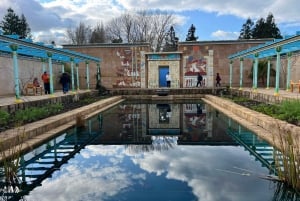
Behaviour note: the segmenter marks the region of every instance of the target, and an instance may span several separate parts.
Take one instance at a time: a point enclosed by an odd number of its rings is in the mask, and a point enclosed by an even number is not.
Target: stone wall
[[[149,52],[150,48],[148,44],[93,44],[89,45],[74,46],[72,45],[68,46],[65,46],[65,48],[79,52],[96,57],[101,59],[100,65],[101,73],[101,84],[107,88],[141,88],[141,75],[145,76],[143,69],[145,68],[144,52]],[[97,67],[90,67],[90,73],[92,80],[90,81],[95,83],[96,71]],[[83,63],[79,67],[80,69],[84,68]],[[143,84],[146,82],[143,80]]]
[[[155,85],[156,81],[152,82],[149,81],[158,74],[148,70],[153,66],[164,65],[167,61],[168,66],[178,66],[178,63],[169,63],[167,59],[158,63],[153,63],[156,61],[148,61],[146,54],[150,54],[155,52],[150,52],[150,46],[146,43],[140,44],[96,44],[76,46],[72,45],[65,45],[64,48],[90,55],[101,59],[101,80],[103,85],[107,88],[146,88],[150,86]],[[174,82],[171,87],[196,87],[198,71],[202,74],[205,82],[205,86],[212,87],[215,85],[215,77],[217,72],[221,74],[222,79],[221,83],[224,87],[229,85],[229,61],[228,56],[251,47],[267,42],[269,40],[229,40],[227,41],[210,41],[180,42],[178,45],[178,51],[181,55],[179,63],[179,69],[175,67],[171,75],[173,79],[177,80],[181,83]],[[244,66],[243,81],[245,85],[252,86],[252,80],[250,76],[253,61],[245,59]],[[233,60],[233,85],[238,86],[239,84],[240,64],[239,59]],[[95,74],[96,69],[91,67],[91,74]]]

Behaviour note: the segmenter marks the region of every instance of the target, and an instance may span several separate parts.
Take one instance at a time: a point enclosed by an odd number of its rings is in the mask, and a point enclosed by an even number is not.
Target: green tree
[[[7,13],[3,18],[3,19],[0,24],[0,26],[3,32],[3,34],[9,35],[16,34],[20,36],[20,38],[31,38],[30,30],[31,32],[31,30],[28,24],[24,15],[22,14],[20,18],[17,14],[16,15],[12,8],[8,8]]]
[[[31,35],[31,30],[28,24],[24,15],[22,13],[21,18],[19,24],[19,30],[20,30],[19,34],[21,38],[29,38],[33,37]]]
[[[266,59],[262,60],[259,60],[258,65],[257,79],[261,81],[261,82],[264,87],[266,82],[268,70],[268,60]],[[276,71],[272,68],[272,64],[270,67],[270,77],[275,77],[276,73]],[[253,69],[252,67],[251,72],[248,77],[251,78],[253,78]]]
[[[244,23],[240,32],[239,40],[240,39],[251,39],[252,37],[252,31],[254,23],[251,19],[250,16],[245,23]]]
[[[264,18],[260,18],[256,23],[252,31],[252,36],[254,39],[265,38],[275,38],[277,39],[282,38],[280,31],[275,22],[275,21],[274,17],[272,13],[269,13],[268,17],[267,15],[266,21]]]
[[[194,25],[192,24],[188,31],[187,38],[186,36],[186,41],[197,41],[198,37],[195,36],[195,33],[196,29]]]
[[[114,43],[122,43],[123,41],[124,40],[120,37],[118,38],[112,39],[111,42]]]
[[[175,31],[173,26],[171,26],[169,32],[166,34],[165,41],[164,51],[177,51],[178,43],[179,38],[175,36]]]

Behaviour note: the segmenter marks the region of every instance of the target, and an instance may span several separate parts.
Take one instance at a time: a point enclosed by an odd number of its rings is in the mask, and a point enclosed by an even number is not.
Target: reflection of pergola
[[[12,53],[13,61],[14,76],[15,90],[16,102],[20,101],[19,77],[18,72],[18,54],[27,57],[41,59],[43,72],[45,71],[45,62],[48,61],[49,70],[50,78],[50,94],[53,94],[53,81],[52,64],[52,60],[62,63],[62,72],[64,72],[64,67],[63,63],[70,62],[71,64],[71,75],[72,89],[74,92],[74,63],[76,67],[76,71],[77,89],[79,89],[78,63],[85,62],[86,66],[87,88],[89,90],[89,62],[95,62],[97,65],[97,79],[100,80],[100,59],[72,51],[60,48],[57,48],[52,45],[45,45],[42,43],[35,43],[30,39],[19,39],[18,35],[0,35],[0,52],[7,53]]]
[[[270,42],[254,47],[247,49],[231,55],[228,57],[230,60],[230,78],[229,82],[231,88],[232,82],[232,64],[234,59],[240,59],[240,89],[242,89],[243,69],[243,64],[244,58],[254,59],[253,74],[253,89],[255,90],[257,89],[258,59],[267,58],[268,60],[267,88],[269,88],[270,70],[270,64],[271,58],[276,56],[276,82],[275,91],[274,95],[279,95],[279,83],[280,67],[281,69],[280,62],[281,56],[286,56],[288,61],[287,70],[287,76],[286,89],[289,90],[290,88],[290,79],[291,63],[291,59],[292,53],[300,51],[300,36],[297,32],[297,35],[288,37],[284,39],[275,39],[274,41]]]

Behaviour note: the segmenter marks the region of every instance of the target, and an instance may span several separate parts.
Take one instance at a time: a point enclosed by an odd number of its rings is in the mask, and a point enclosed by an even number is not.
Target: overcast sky
[[[3,17],[7,12],[7,10],[10,6],[18,15],[24,14],[30,27],[35,41],[39,41],[48,43],[54,41],[58,44],[64,44],[68,43],[65,34],[67,29],[77,27],[80,21],[93,27],[100,22],[105,23],[113,17],[116,17],[129,10],[154,9],[166,10],[174,14],[177,18],[178,25],[175,29],[176,35],[184,42],[189,28],[193,23],[196,28],[196,36],[199,36],[198,40],[220,40],[237,39],[243,23],[245,23],[248,16],[255,22],[257,18],[266,18],[269,12],[273,13],[276,21],[275,22],[280,29],[282,35],[294,35],[296,31],[300,31],[300,14],[299,16],[300,5],[299,0],[146,0],[47,0],[0,0],[0,20],[3,21]]]

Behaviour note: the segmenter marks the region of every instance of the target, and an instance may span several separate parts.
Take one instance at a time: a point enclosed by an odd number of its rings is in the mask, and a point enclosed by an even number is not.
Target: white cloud
[[[81,22],[94,26],[100,22],[105,23],[114,17],[116,17],[126,10],[157,9],[166,10],[172,12],[177,18],[177,24],[184,25],[189,20],[189,16],[183,16],[183,11],[188,11],[197,10],[202,12],[211,13],[218,16],[227,15],[235,16],[241,19],[245,19],[249,17],[255,21],[261,17],[265,18],[271,11],[280,27],[287,28],[282,32],[286,32],[291,29],[293,34],[300,25],[300,16],[298,13],[300,6],[298,0],[267,0],[263,1],[257,0],[246,0],[242,1],[238,0],[216,0],[212,1],[208,0],[201,0],[197,1],[193,0],[142,0],[138,1],[134,0],[55,0],[1,0],[0,9],[0,19],[2,19],[8,7],[12,7],[18,14],[24,14],[36,39],[40,39],[48,42],[54,39],[58,43],[66,42],[66,37],[61,35],[66,33],[66,29],[76,27]],[[224,39],[231,38],[237,33],[216,31],[212,35],[216,38]]]
[[[127,195],[145,189],[145,196],[152,192],[146,189],[158,183],[154,182],[166,182],[167,185],[169,180],[180,181],[186,183],[186,188],[180,189],[183,191],[191,189],[193,194],[200,200],[213,201],[217,200],[246,201],[253,200],[253,195],[261,192],[261,189],[266,189],[270,187],[268,181],[264,182],[254,174],[266,173],[267,175],[268,169],[257,166],[257,161],[253,160],[244,160],[251,157],[248,152],[243,151],[244,147],[200,146],[178,146],[162,151],[156,151],[140,153],[133,155],[123,146],[113,146],[91,145],[81,150],[80,155],[77,155],[61,167],[60,170],[53,173],[51,178],[44,180],[41,187],[36,188],[25,198],[29,200],[56,200],[60,201],[75,200],[104,200],[116,198],[121,194]],[[254,173],[250,176],[245,176],[241,174],[241,169],[234,169],[234,165],[244,169],[249,169]],[[268,200],[268,193],[258,196],[263,200]],[[167,187],[163,190],[167,193],[172,193],[165,189],[172,189],[175,193],[174,186]],[[158,175],[157,180],[153,180],[152,174]],[[242,192],[249,192],[249,196],[246,198]],[[238,185],[243,181],[243,185]]]
[[[238,38],[239,34],[238,32],[227,32],[222,30],[218,30],[214,32],[213,32],[211,36],[213,38],[217,40],[236,40]]]

